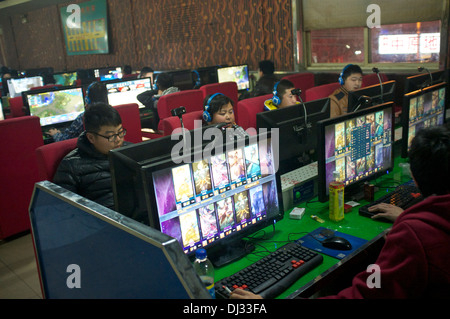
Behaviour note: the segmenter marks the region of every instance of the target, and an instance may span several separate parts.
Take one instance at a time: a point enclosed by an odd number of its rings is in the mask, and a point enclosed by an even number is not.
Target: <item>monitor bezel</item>
[[[387,173],[393,169],[394,165],[394,146],[395,138],[394,134],[395,130],[395,123],[394,102],[387,102],[385,103],[366,108],[352,113],[348,113],[341,116],[318,122],[318,146],[317,150],[318,154],[318,196],[319,202],[325,202],[329,200],[329,195],[325,194],[328,187],[326,181],[325,144],[326,143],[325,136],[325,128],[330,125],[332,125],[365,115],[378,112],[386,109],[391,108],[391,150],[390,155],[391,161],[390,166],[383,169],[369,176],[361,178],[361,179],[345,187],[347,193],[353,191],[362,184],[367,181],[372,180]]]
[[[433,83],[427,85],[427,83],[430,79],[430,74],[427,72],[414,75],[406,77],[404,87],[404,94],[406,94],[438,84],[445,82],[448,82],[448,70],[439,70],[431,72],[433,79]],[[418,85],[420,81],[422,85]]]
[[[11,93],[10,95],[12,98],[21,96],[23,92],[27,92],[26,91],[18,92],[15,91],[14,86],[12,83],[13,81],[26,79],[29,78],[40,78],[41,84],[36,87],[43,86],[44,86],[44,81],[42,76],[38,75],[35,76],[32,76],[16,77],[9,79],[8,79],[7,83],[9,92],[11,92],[11,86],[13,87],[14,91],[14,96],[11,96]]]
[[[76,86],[77,81],[78,77],[78,71],[74,70],[72,71],[67,71],[55,72],[52,74],[53,76],[57,75],[66,74],[75,74],[76,78],[74,82],[69,86]],[[55,80],[56,82],[56,79]]]
[[[120,68],[122,76],[119,78],[117,79],[122,79],[124,74],[123,73],[123,67],[121,66],[103,66],[105,67],[101,67],[93,68],[91,69],[94,77],[96,78],[98,78],[98,80],[102,82],[114,80],[118,80],[116,79],[102,79],[102,77],[99,73],[99,75],[100,76],[96,77],[95,72],[96,71],[98,70],[100,74],[100,70],[110,70]]]
[[[103,84],[104,82],[107,92],[108,98],[108,102],[109,104],[109,99],[108,84],[111,84],[125,82],[129,82],[140,81],[148,79],[150,80],[150,86],[148,89],[148,90],[152,90],[153,84],[152,77],[136,78],[126,78],[122,77],[121,79],[116,79],[112,80],[102,81]],[[145,107],[145,105],[138,101],[134,102],[135,103],[137,103],[138,104],[140,109],[146,108]],[[131,102],[128,103],[134,103],[132,102]]]
[[[241,92],[246,91],[250,89],[250,76],[249,65],[246,63],[242,64],[238,64],[230,66],[224,66],[218,67],[216,71],[217,73],[217,82],[219,83],[228,82],[226,81],[221,81],[220,76],[220,70],[236,68],[243,67],[245,67],[247,71],[248,84],[246,88],[244,89],[239,89],[237,90]]]
[[[368,96],[373,99],[373,96],[377,98],[381,97],[381,86],[379,83],[370,86],[362,87],[357,90],[348,92],[348,104],[347,113],[352,113],[354,108],[358,106],[358,100],[362,95]],[[396,82],[397,81],[393,80],[382,82],[383,90],[383,103],[394,101],[395,95]],[[378,91],[378,94],[374,94],[370,95],[365,93],[372,91]],[[362,109],[367,108],[367,106],[362,105],[358,110]],[[371,102],[371,106],[378,105],[382,103],[372,104],[375,102]],[[385,100],[386,97],[389,100]]]
[[[408,158],[408,151],[409,129],[410,100],[433,91],[436,90],[445,89],[445,94],[443,114],[443,124],[447,123],[446,118],[446,110],[445,101],[449,93],[448,86],[446,82],[442,82],[414,91],[408,93],[403,96],[402,106],[401,125],[402,129],[401,152],[401,158]]]

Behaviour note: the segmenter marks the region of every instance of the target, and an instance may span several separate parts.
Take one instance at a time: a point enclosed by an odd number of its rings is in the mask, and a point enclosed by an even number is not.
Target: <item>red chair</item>
[[[38,181],[38,170],[35,150],[43,144],[42,132],[39,118],[35,116],[23,116],[23,117],[7,119],[0,122],[0,147],[2,154],[0,157],[0,179],[2,182],[2,188],[0,192],[0,239],[6,238],[30,229],[30,223],[28,210],[35,183]]]
[[[246,99],[239,101],[237,110],[238,114],[239,121],[236,123],[240,126],[245,130],[249,128],[256,128],[256,114],[260,112],[264,111],[264,102],[272,97],[272,94],[269,94],[261,96]]]
[[[199,111],[203,111],[203,93],[198,90],[186,90],[177,92],[161,96],[157,103],[157,110],[160,120],[172,116],[170,111],[179,107],[184,106],[187,112]]]
[[[9,99],[9,103],[11,115],[13,118],[18,117],[24,116],[26,115],[23,108],[24,107],[23,102],[22,96],[18,96],[18,97],[11,98]]]
[[[237,114],[238,96],[238,88],[236,82],[229,81],[231,82],[213,83],[204,85],[199,88],[199,89],[203,94],[203,100],[209,95],[216,93],[221,93],[227,96],[231,99],[233,100],[234,104],[235,117]],[[236,116],[236,121],[237,121],[237,117]]]
[[[121,117],[123,127],[127,130],[127,134],[125,136],[125,140],[133,143],[137,143],[142,142],[142,129],[138,103],[129,103],[129,104],[125,104],[113,106],[119,113]]]
[[[362,85],[362,87],[365,87],[373,85],[379,84],[379,79],[376,73],[372,73],[363,76]],[[383,73],[379,73],[382,82],[386,82],[389,81],[388,77],[384,74]]]
[[[298,88],[302,90],[301,97],[304,101],[306,98],[305,91],[315,86],[315,78],[313,73],[308,72],[304,72],[302,73],[297,73],[284,76],[282,79],[286,79],[292,82],[296,88]]]
[[[325,98],[332,94],[336,89],[340,87],[340,85],[337,81],[336,83],[324,84],[325,85],[316,86],[305,91],[305,102],[320,99]]]
[[[45,180],[52,181],[61,160],[71,151],[76,148],[78,138],[70,139],[52,143],[41,146],[36,149],[37,164],[38,168],[39,176],[39,181],[43,181]]]
[[[195,111],[193,112],[186,113],[182,115],[184,129],[191,130],[202,127],[202,117],[203,111]],[[179,117],[175,116],[171,116],[173,117],[166,118],[161,121],[161,127],[163,131],[165,136],[171,135],[173,131],[177,128],[181,128],[181,123]]]

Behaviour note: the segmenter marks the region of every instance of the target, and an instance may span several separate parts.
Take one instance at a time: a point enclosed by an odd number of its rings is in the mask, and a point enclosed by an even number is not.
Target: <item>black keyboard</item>
[[[322,263],[323,257],[319,254],[311,250],[300,245],[299,243],[293,242],[280,247],[269,255],[251,265],[232,275],[215,283],[216,297],[225,299],[229,298],[229,294],[223,286],[225,286],[232,291],[235,289],[244,289],[260,295],[264,298],[273,298],[279,295],[286,290],[301,277],[308,272]]]
[[[380,203],[386,203],[390,204],[406,209],[410,207],[423,200],[423,196],[421,195],[420,191],[412,180],[408,182],[398,186],[395,190],[384,195],[373,202],[359,208],[359,214],[366,217],[371,217],[379,212],[369,212],[368,209],[370,207]]]

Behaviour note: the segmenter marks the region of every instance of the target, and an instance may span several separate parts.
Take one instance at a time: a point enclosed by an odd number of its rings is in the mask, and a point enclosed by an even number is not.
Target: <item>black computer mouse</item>
[[[335,236],[333,236],[321,241],[323,247],[324,247],[337,250],[351,250],[352,246],[350,242],[346,239],[341,237]]]

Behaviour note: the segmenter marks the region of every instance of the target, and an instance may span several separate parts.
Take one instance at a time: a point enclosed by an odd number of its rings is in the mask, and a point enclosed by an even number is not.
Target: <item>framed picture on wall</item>
[[[60,9],[62,27],[65,40],[66,51],[68,56],[94,54],[109,54],[108,35],[107,6],[106,0],[92,0],[86,2],[65,6]]]

